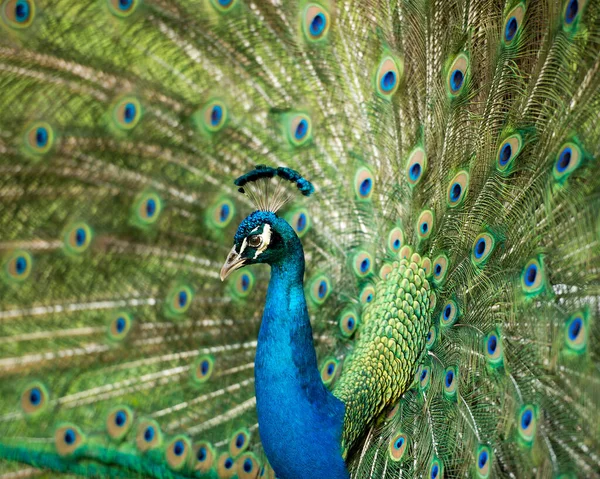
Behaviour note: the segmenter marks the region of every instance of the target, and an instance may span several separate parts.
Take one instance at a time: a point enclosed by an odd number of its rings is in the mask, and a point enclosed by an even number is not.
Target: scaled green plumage
[[[115,477],[274,477],[262,450],[255,410],[254,357],[268,274],[262,267],[239,271],[222,285],[218,273],[238,223],[252,208],[231,181],[259,164],[294,167],[317,188],[310,200],[299,196],[281,213],[301,236],[306,258],[306,292],[323,380],[348,404],[345,434],[346,460],[352,477],[600,477],[600,174],[600,2],[593,0],[494,0],[300,1],[266,2],[203,0],[4,0],[0,7],[0,471],[11,477],[64,474]],[[111,425],[120,411],[127,420],[115,430]],[[65,444],[66,428],[74,433],[74,443]],[[235,444],[241,430],[245,438],[241,448]]]

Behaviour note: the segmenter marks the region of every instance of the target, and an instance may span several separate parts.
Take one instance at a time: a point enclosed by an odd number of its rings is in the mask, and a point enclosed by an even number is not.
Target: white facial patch
[[[257,250],[255,254],[254,259],[256,259],[261,253],[267,249],[270,243],[271,235],[271,228],[269,224],[264,224],[263,232],[261,234],[262,241],[261,244]]]

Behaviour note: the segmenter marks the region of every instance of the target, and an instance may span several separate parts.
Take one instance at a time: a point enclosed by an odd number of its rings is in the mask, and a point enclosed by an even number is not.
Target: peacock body
[[[181,478],[188,477],[288,478],[600,477],[600,126],[600,2],[593,0],[398,0],[394,1],[104,0],[5,0],[0,3],[0,429],[0,470],[5,478],[73,476]]]

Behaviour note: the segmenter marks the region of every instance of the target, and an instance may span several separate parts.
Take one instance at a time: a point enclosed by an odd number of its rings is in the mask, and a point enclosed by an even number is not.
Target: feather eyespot
[[[259,471],[260,467],[258,460],[252,452],[246,452],[239,457],[236,461],[236,466],[238,479],[255,479]]]
[[[420,147],[416,147],[411,153],[408,159],[407,163],[406,172],[407,180],[410,186],[413,187],[419,183],[425,172],[427,167],[427,158],[424,149]]]
[[[577,353],[581,353],[584,352],[587,346],[588,336],[588,315],[586,310],[573,315],[567,320],[565,330],[565,343],[570,350]]]
[[[64,244],[68,253],[80,254],[87,250],[91,243],[92,239],[92,232],[90,227],[84,223],[77,223],[67,228],[67,229],[64,235]]]
[[[249,296],[253,289],[255,283],[255,279],[254,275],[251,271],[247,270],[239,271],[234,273],[232,287],[234,295],[239,298],[245,298]]]
[[[435,345],[437,340],[438,335],[436,327],[432,325],[428,332],[426,336],[426,346],[427,350],[431,350]]]
[[[215,455],[214,450],[211,444],[207,442],[203,441],[198,443],[194,447],[194,453],[195,461],[194,470],[202,472],[208,472],[212,467],[214,460]]]
[[[145,419],[140,421],[137,427],[136,436],[136,444],[138,449],[142,452],[158,448],[162,442],[162,434],[160,428],[155,420]]]
[[[115,125],[121,130],[132,130],[140,121],[142,114],[141,104],[135,97],[127,97],[118,101],[113,110],[113,117]]]
[[[539,294],[545,288],[544,271],[540,260],[536,259],[533,259],[528,262],[523,270],[521,277],[521,284],[524,292],[529,295]]]
[[[352,263],[354,271],[357,277],[363,278],[371,274],[373,267],[373,258],[368,252],[364,251],[359,251],[354,254],[353,262]]]
[[[456,322],[458,315],[458,309],[456,304],[454,300],[449,300],[444,306],[440,315],[440,327],[445,328],[452,326]]]
[[[221,130],[226,124],[228,117],[228,111],[225,103],[219,100],[210,100],[204,107],[202,113],[203,125],[206,131],[210,133],[215,133]]]
[[[442,479],[443,477],[443,466],[439,459],[435,457],[433,457],[429,469],[429,475],[430,479]]]
[[[448,267],[449,262],[447,256],[443,254],[441,254],[434,260],[432,270],[434,284],[438,285],[442,284],[445,279]]]
[[[27,387],[25,389],[21,395],[21,402],[20,400],[21,407],[25,414],[30,415],[35,415],[45,410],[48,404],[49,395],[45,386],[41,382],[37,382],[32,383]]]
[[[503,361],[503,349],[502,342],[500,336],[495,332],[491,332],[493,333],[489,333],[485,339],[484,344],[485,355],[488,362],[492,367],[496,367],[501,365]]]
[[[430,366],[425,365],[421,365],[418,369],[416,375],[416,379],[421,389],[421,390],[425,390],[429,388],[431,379],[431,370]]]
[[[107,432],[110,437],[115,440],[121,440],[128,432],[130,430],[133,423],[133,412],[128,407],[122,406],[114,409],[107,415],[106,426]]]
[[[433,230],[434,222],[434,218],[432,210],[423,210],[419,216],[416,227],[418,236],[423,240],[429,238]]]
[[[209,355],[202,355],[195,360],[191,369],[191,375],[193,383],[198,384],[202,384],[208,381],[211,377],[213,373],[214,369],[215,361],[213,356]]]
[[[58,427],[55,432],[54,441],[57,452],[60,456],[69,456],[79,448],[84,443],[84,436],[79,428],[72,424],[65,424]]]
[[[116,16],[123,18],[127,17],[133,13],[137,8],[141,0],[107,0],[108,6],[111,13]]]
[[[190,307],[192,303],[194,295],[190,287],[183,285],[175,287],[171,290],[168,296],[168,303],[170,311],[175,314],[178,315],[185,313]]]
[[[35,2],[32,0],[8,0],[4,5],[2,11],[2,17],[6,24],[13,28],[20,29],[29,27],[33,22],[35,15]]]
[[[354,188],[356,196],[359,200],[367,200],[371,198],[373,192],[374,182],[374,178],[372,173],[365,167],[360,167],[357,171],[355,175],[354,182]]]
[[[490,234],[486,233],[482,233],[476,237],[473,246],[471,258],[474,264],[479,267],[484,266],[494,249],[495,245],[495,239]]]
[[[312,280],[310,290],[310,296],[314,303],[321,306],[329,296],[331,292],[331,283],[328,277],[324,275],[319,275]]]
[[[587,0],[566,0],[563,13],[564,19],[564,25],[565,29],[569,30],[575,26],[578,22],[578,18],[585,7]]]
[[[444,396],[448,399],[454,399],[456,398],[458,382],[458,373],[456,367],[449,367],[444,371],[443,382],[443,392]]]
[[[155,223],[159,218],[163,207],[161,199],[157,194],[150,192],[146,193],[143,193],[139,195],[134,204],[135,222],[139,227],[145,227]]]
[[[452,179],[448,188],[447,195],[447,202],[449,207],[455,207],[461,204],[466,196],[469,184],[469,174],[465,171],[461,171]]]
[[[375,290],[373,286],[369,285],[368,285],[363,288],[363,289],[360,294],[360,302],[364,305],[371,303],[374,300],[375,296]]]
[[[397,91],[400,81],[402,73],[402,66],[401,62],[395,61],[392,57],[388,56],[381,61],[378,68],[376,76],[376,90],[379,95],[385,98],[391,98],[393,94]]]
[[[20,282],[25,281],[30,276],[32,269],[32,258],[29,252],[21,250],[18,250],[11,253],[6,260],[4,268],[7,279],[11,281]]]
[[[521,410],[519,414],[518,423],[518,430],[520,438],[525,442],[529,444],[532,443],[535,436],[536,430],[536,426],[537,420],[535,407],[531,405],[525,405]]]
[[[209,213],[209,221],[211,225],[221,229],[229,225],[235,216],[235,207],[232,201],[228,198],[219,199],[208,211]]]
[[[221,13],[226,13],[232,10],[232,8],[236,5],[237,1],[238,0],[211,0],[211,3],[215,9]]]
[[[55,141],[55,136],[53,128],[47,122],[36,122],[29,125],[25,131],[24,140],[26,151],[36,156],[44,155],[50,151],[54,145]]]
[[[314,4],[309,4],[304,11],[303,28],[304,33],[307,39],[311,41],[316,41],[324,39],[329,31],[330,21],[329,13],[321,6]]]
[[[459,54],[452,63],[449,69],[447,79],[447,87],[451,97],[458,96],[463,90],[467,77],[469,65],[469,60],[465,54]]]
[[[520,4],[509,12],[505,19],[504,26],[504,31],[503,38],[506,45],[511,45],[520,32],[525,12],[525,8],[523,4]]]
[[[398,228],[393,228],[388,235],[388,249],[393,253],[398,253],[404,242],[404,238],[402,229]]]
[[[219,456],[217,463],[217,467],[218,477],[221,479],[228,479],[233,477],[236,472],[235,463],[234,459],[227,453],[225,452]]]
[[[408,446],[408,436],[403,433],[398,433],[391,438],[389,445],[389,455],[391,460],[395,462],[401,461],[404,457]]]
[[[290,144],[294,147],[299,147],[309,142],[312,131],[312,123],[310,118],[307,114],[300,113],[285,116],[285,126],[286,136]]]
[[[174,437],[167,446],[165,453],[165,458],[170,468],[177,471],[182,469],[187,463],[192,448],[190,441],[187,437],[180,435]]]
[[[229,453],[233,459],[235,458],[248,449],[250,442],[251,436],[249,431],[245,428],[241,428],[234,432],[229,442]]]
[[[298,208],[286,214],[285,218],[295,231],[299,238],[301,238],[310,230],[311,226],[311,218],[307,209],[305,208]]]
[[[568,142],[562,146],[554,164],[553,173],[554,179],[560,182],[565,181],[570,174],[580,165],[583,156],[580,147],[574,143]]]
[[[334,381],[338,369],[339,363],[335,358],[330,358],[325,360],[321,369],[321,379],[325,385],[330,385]]]
[[[515,159],[519,154],[523,146],[523,140],[521,134],[516,133],[507,137],[501,144],[497,152],[497,169],[502,172],[506,172]]]
[[[359,321],[358,315],[352,310],[348,310],[343,312],[339,320],[339,327],[341,332],[343,336],[347,337],[351,337],[356,331],[358,329]]]
[[[476,458],[476,474],[479,479],[486,479],[490,476],[491,468],[492,453],[489,447],[484,445],[480,445],[477,451]]]
[[[109,336],[112,340],[119,341],[125,338],[129,332],[131,328],[132,320],[131,316],[125,312],[118,312],[111,320],[109,326]]]

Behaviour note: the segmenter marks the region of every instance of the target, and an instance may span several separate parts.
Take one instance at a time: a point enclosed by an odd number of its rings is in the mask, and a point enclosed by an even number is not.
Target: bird
[[[5,0],[0,3],[0,466],[1,477],[301,478],[600,478],[600,30],[600,2],[594,0],[219,0]]]

